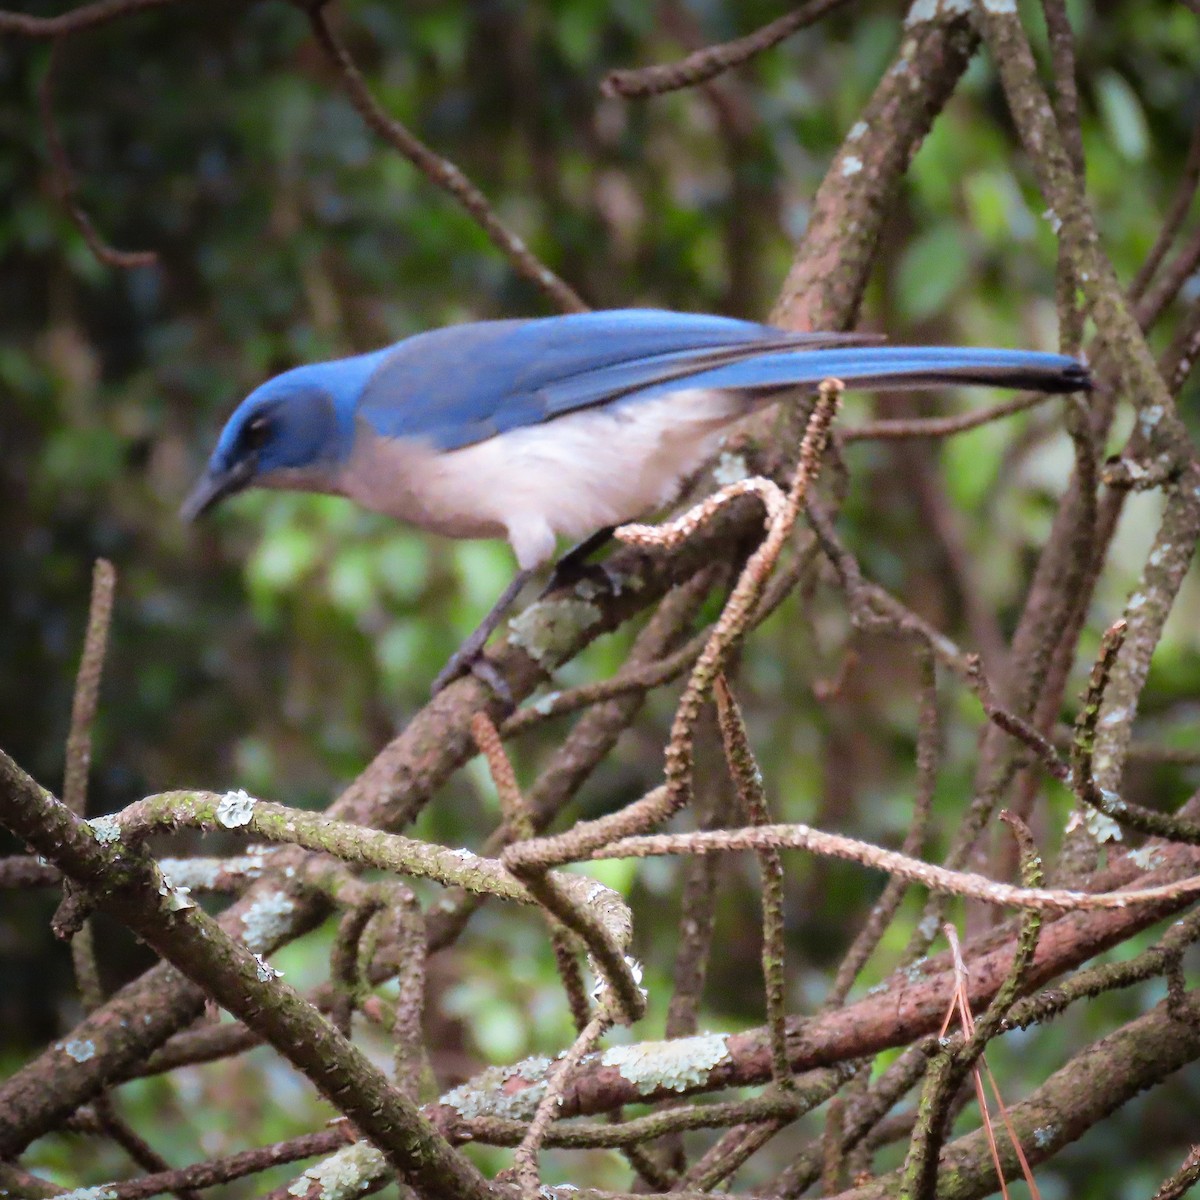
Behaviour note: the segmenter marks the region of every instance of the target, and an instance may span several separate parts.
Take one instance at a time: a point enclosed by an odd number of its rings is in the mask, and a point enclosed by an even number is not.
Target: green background
[[[550,312],[455,205],[368,131],[336,88],[301,13],[283,4],[216,3],[146,12],[74,38],[61,54],[55,106],[87,212],[115,246],[156,251],[159,265],[125,272],[99,266],[56,201],[35,100],[48,49],[11,38],[0,49],[0,745],[57,790],[93,560],[103,554],[120,572],[117,607],[96,733],[90,812],[110,812],[147,793],[180,786],[237,787],[291,804],[322,807],[426,698],[430,679],[510,576],[506,546],[436,542],[331,498],[244,495],[194,529],[175,514],[232,405],[267,375],[301,362],[356,352],[453,320]],[[895,53],[902,32],[894,4],[854,4],[722,81],[723,101],[695,91],[648,101],[602,100],[597,84],[609,69],[675,57],[682,49],[655,6],[624,0],[352,3],[334,17],[384,106],[474,179],[533,250],[597,307],[648,305],[766,317],[827,164]],[[1054,240],[987,60],[978,58],[918,156],[886,226],[862,321],[894,338],[1055,348]],[[778,815],[897,843],[909,821],[915,724],[911,669],[901,649],[879,643],[837,702],[814,701],[812,683],[837,674],[847,622],[836,594],[792,599],[749,643],[739,688]],[[1128,280],[1154,240],[1200,110],[1200,18],[1177,3],[1074,4],[1089,189],[1108,253]],[[980,592],[1009,633],[1072,460],[1056,407],[917,451],[937,461]],[[497,911],[485,913],[435,977],[446,1074],[566,1045],[570,1026],[537,923]],[[854,484],[841,527],[870,574],[965,642],[964,612],[892,448],[863,444],[848,451]],[[179,1162],[312,1126],[307,1090],[281,1068],[247,1069],[240,1086],[212,1069],[194,1073],[190,1101],[160,1082],[131,1089],[133,1105],[160,1118],[160,1144]],[[1136,1103],[1038,1175],[1045,1196],[1143,1197],[1183,1154],[1200,1094],[1197,1079]],[[44,931],[51,900],[5,897],[0,919],[6,1061],[69,1027],[73,1010],[67,956]],[[815,1006],[879,879],[794,855],[788,859],[793,1008]],[[760,1023],[754,866],[742,861],[728,867],[705,1025],[725,1029]],[[1159,998],[1150,985],[997,1044],[993,1065],[1014,1099],[1091,1040]],[[1199,676],[1196,593],[1187,587],[1154,663],[1140,732],[1188,744]],[[662,1029],[676,919],[677,868],[655,861],[610,869],[631,896],[651,980],[652,1013],[640,1035]],[[579,812],[594,814],[631,799],[658,777],[673,691],[649,706],[581,797]],[[478,846],[499,818],[490,787],[475,763],[438,795],[419,831],[453,845]],[[971,699],[945,688],[946,746],[935,829],[951,832],[968,794],[980,713]],[[1154,531],[1155,497],[1131,501],[1084,643],[1118,613]],[[672,22],[711,42],[748,31],[780,14],[775,3],[674,5]],[[611,674],[629,644],[624,630],[561,670],[560,685]],[[1132,794],[1183,797],[1200,779],[1180,768],[1155,768],[1131,778]],[[515,751],[522,778],[531,780],[568,725],[554,722]],[[73,1164],[63,1180],[99,1181],[121,1161],[98,1155],[89,1172],[66,1143],[45,1144],[46,1162]],[[108,928],[102,943],[110,985],[134,971],[139,952]],[[312,942],[285,955],[291,983],[317,977]],[[953,411],[988,396],[910,398],[905,412]],[[597,1155],[595,1182],[616,1185],[625,1177]],[[1042,45],[1040,10],[1028,6],[1026,23]],[[873,411],[861,396],[847,406],[851,422]],[[904,938],[880,953],[876,979]]]

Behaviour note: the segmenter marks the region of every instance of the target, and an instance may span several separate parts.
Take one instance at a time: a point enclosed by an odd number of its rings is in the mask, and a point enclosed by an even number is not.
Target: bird
[[[714,452],[725,428],[750,411],[788,395],[810,393],[828,377],[860,390],[976,385],[1065,393],[1090,389],[1087,366],[1069,356],[1028,350],[887,345],[873,334],[794,332],[723,316],[631,308],[536,318],[475,321],[422,332],[376,351],[295,367],[263,382],[240,403],[224,425],[204,472],[180,510],[189,522],[250,486],[335,494],[424,530],[454,538],[507,538],[519,569],[492,609],[434,681],[434,694],[464,670],[480,666],[482,648],[525,583],[553,559],[560,536],[584,540],[559,563],[577,562],[621,524],[670,503],[681,486]],[[503,691],[493,672],[481,676]]]

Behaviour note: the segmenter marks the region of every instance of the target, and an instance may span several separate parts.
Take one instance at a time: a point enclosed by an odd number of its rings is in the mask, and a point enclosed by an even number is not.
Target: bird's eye
[[[267,442],[270,430],[270,420],[264,416],[256,416],[245,427],[242,438],[243,445],[249,450],[258,450]]]

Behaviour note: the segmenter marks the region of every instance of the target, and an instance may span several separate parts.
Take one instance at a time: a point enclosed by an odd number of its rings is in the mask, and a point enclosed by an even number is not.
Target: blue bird
[[[507,607],[535,570],[553,558],[560,534],[598,544],[613,527],[670,501],[685,478],[707,460],[726,425],[782,395],[812,391],[825,378],[836,377],[852,387],[894,389],[973,384],[1069,393],[1091,386],[1085,366],[1070,357],[1020,350],[886,346],[868,334],[791,333],[736,319],[652,310],[613,310],[536,319],[483,321],[422,333],[375,352],[294,368],[262,384],[239,405],[226,423],[206,469],[181,511],[193,520],[230,495],[252,486],[335,494],[435,533],[460,538],[508,538],[520,571],[485,620],[434,683],[435,692],[475,658]]]

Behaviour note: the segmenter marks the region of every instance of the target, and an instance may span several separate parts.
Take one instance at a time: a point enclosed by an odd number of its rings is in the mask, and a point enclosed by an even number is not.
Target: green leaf
[[[1146,159],[1150,139],[1145,115],[1139,98],[1124,77],[1114,71],[1100,73],[1096,81],[1096,95],[1102,118],[1115,145],[1122,156],[1131,162],[1142,162]]]
[[[897,275],[897,291],[898,299],[907,316],[914,320],[920,320],[942,310],[967,277],[970,253],[960,231],[952,225],[943,224],[934,227],[912,244],[902,258]]]

